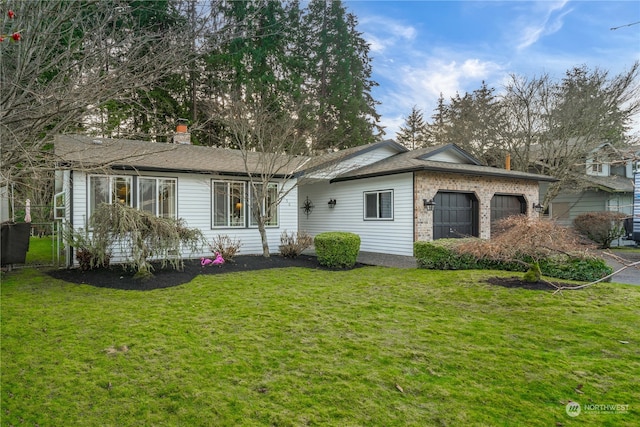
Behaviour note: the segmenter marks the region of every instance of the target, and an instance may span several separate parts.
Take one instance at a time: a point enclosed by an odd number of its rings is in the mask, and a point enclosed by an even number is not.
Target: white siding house
[[[492,220],[510,214],[534,215],[532,207],[537,201],[539,181],[553,181],[550,177],[483,166],[478,160],[453,144],[410,150],[392,141],[383,141],[369,145],[352,148],[311,159],[300,179],[299,194],[300,218],[298,228],[313,235],[327,231],[350,231],[361,236],[361,251],[413,256],[413,243],[418,240],[431,240],[439,238],[473,236],[489,238]]]
[[[407,173],[389,176],[377,177],[353,181],[331,183],[321,182],[301,186],[299,192],[300,200],[304,202],[308,198],[314,205],[314,210],[307,215],[303,209],[300,213],[299,229],[314,235],[324,231],[346,231],[360,235],[362,251],[413,256],[413,174]],[[389,192],[391,204],[391,214],[389,218],[367,218],[365,194]],[[330,198],[336,201],[335,208],[328,204]]]
[[[276,209],[270,211],[267,235],[270,252],[277,253],[281,234],[305,231],[314,236],[325,231],[345,231],[360,235],[362,251],[412,256],[414,241],[453,237],[475,236],[489,238],[492,220],[511,214],[533,215],[532,205],[538,202],[539,182],[554,180],[547,176],[487,167],[454,144],[410,150],[390,140],[351,148],[314,157],[274,155],[269,159],[278,163],[278,175],[262,170],[265,154],[183,144],[166,144],[141,141],[98,139],[80,136],[59,136],[55,142],[55,153],[59,160],[58,177],[65,182],[56,186],[64,190],[64,219],[75,229],[86,229],[93,209],[101,203],[120,203],[158,215],[182,219],[188,227],[200,229],[210,243],[217,236],[225,235],[241,242],[240,254],[262,254],[262,241],[252,213],[252,192],[248,172],[264,178],[273,200],[280,199]],[[213,255],[207,246],[196,253],[182,253],[183,257],[194,258]],[[121,260],[126,254],[114,253],[114,261]]]
[[[64,191],[64,221],[75,230],[86,230],[93,210],[98,202],[121,203],[184,221],[187,227],[200,229],[209,243],[217,236],[224,235],[241,242],[240,254],[262,254],[262,243],[258,229],[252,217],[250,198],[252,193],[243,160],[237,151],[193,146],[119,140],[98,140],[76,136],[59,136],[56,141],[56,153],[60,159],[58,178]],[[274,212],[272,224],[266,227],[268,243],[271,252],[277,252],[282,231],[296,232],[298,225],[298,197],[295,177],[290,175],[274,176],[270,181],[282,197]],[[216,194],[215,188],[224,188],[227,183],[233,183],[234,189],[240,189],[241,193],[237,203],[230,201],[230,194]],[[199,252],[181,254],[186,258],[208,257],[213,255],[209,247],[203,247]],[[122,261],[126,256],[114,248],[113,262]],[[156,191],[163,185],[170,189],[160,197]],[[292,170],[300,164],[300,160],[295,160]],[[216,203],[225,205],[217,208]]]

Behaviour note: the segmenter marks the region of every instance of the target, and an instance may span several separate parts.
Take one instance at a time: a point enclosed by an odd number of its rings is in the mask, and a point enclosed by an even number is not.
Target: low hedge
[[[357,234],[346,232],[324,232],[315,236],[314,241],[315,250],[318,261],[321,265],[332,268],[350,268],[354,266],[356,262],[360,247],[361,240]]]
[[[473,256],[465,254],[461,255],[458,254],[444,242],[441,244],[433,244],[429,242],[416,242],[414,245],[414,254],[419,268],[447,270],[458,270],[482,268],[477,260]]]
[[[447,270],[480,269],[492,269],[524,272],[528,270],[526,263],[531,263],[532,259],[525,256],[514,257],[524,262],[512,261],[508,262],[483,258],[478,259],[468,254],[460,254],[456,252],[455,247],[468,239],[443,239],[432,242],[415,242],[414,247],[414,254],[419,268]],[[612,268],[608,266],[603,259],[597,258],[565,257],[542,258],[539,263],[542,274],[546,276],[567,280],[586,281],[596,280],[612,273]]]

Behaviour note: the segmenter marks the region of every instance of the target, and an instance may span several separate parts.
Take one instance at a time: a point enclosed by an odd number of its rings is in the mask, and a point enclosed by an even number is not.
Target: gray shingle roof
[[[228,149],[181,144],[161,143],[133,140],[97,138],[79,135],[57,135],[54,142],[54,151],[57,159],[62,165],[85,170],[98,170],[103,168],[155,171],[170,171],[230,175],[246,175],[245,161],[241,151]],[[424,170],[473,175],[499,176],[542,181],[556,181],[549,176],[501,169],[474,164],[463,164],[429,160],[429,155],[441,152],[450,146],[437,146],[410,151],[391,140],[351,148],[315,157],[277,155],[252,152],[247,153],[247,166],[251,172],[260,173],[264,163],[273,162],[279,167],[275,176],[286,176],[303,170],[307,171],[321,168],[354,157],[383,146],[389,146],[397,150],[397,154],[367,166],[350,171],[337,177],[332,181],[341,181]],[[272,172],[269,167],[265,166],[268,172]]]
[[[386,140],[336,151],[312,157],[309,162],[305,166],[305,173],[311,172],[363,154],[370,151],[386,146],[390,147],[398,152],[408,152],[407,148],[390,139]]]
[[[546,175],[515,171],[473,164],[451,163],[442,161],[428,160],[428,155],[437,153],[447,149],[446,145],[420,149],[398,154],[361,168],[347,172],[333,179],[333,182],[343,181],[408,172],[423,171],[432,171],[481,176],[491,176],[513,178],[540,181],[558,181],[554,178]]]
[[[592,187],[601,189],[602,190],[610,192],[626,192],[633,193],[634,189],[633,180],[631,179],[616,175],[606,176],[593,176],[587,175],[583,178],[592,185]]]
[[[129,169],[155,171],[171,171],[236,175],[246,175],[245,161],[241,151],[185,144],[159,143],[133,140],[97,138],[78,135],[57,135],[54,141],[55,156],[61,164],[80,169],[91,170],[108,168],[115,169]],[[295,172],[308,161],[308,157],[279,155],[251,152],[246,155],[248,169],[255,173],[265,172],[270,173],[277,171],[276,176],[285,176]],[[271,169],[270,163],[275,164],[277,169]]]

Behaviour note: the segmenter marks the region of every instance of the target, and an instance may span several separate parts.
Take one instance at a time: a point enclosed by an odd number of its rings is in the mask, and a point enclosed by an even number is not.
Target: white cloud
[[[538,12],[532,11],[525,16],[522,16],[517,22],[518,27],[522,28],[521,33],[516,39],[519,40],[517,46],[517,50],[522,50],[534,44],[541,38],[560,31],[564,23],[564,17],[573,10],[571,9],[561,11],[569,1],[567,0],[556,2],[550,2],[544,1],[536,4],[536,6],[542,6],[542,10]],[[555,13],[560,11],[562,13]]]
[[[363,35],[370,45],[371,52],[376,53],[380,53],[395,46],[399,43],[404,43],[413,41],[417,35],[417,30],[412,26],[402,22],[380,16],[370,15],[359,20],[359,29],[363,31]]]
[[[500,71],[501,67],[494,63],[474,58],[457,61],[438,58],[424,58],[423,62],[391,68],[385,70],[385,91],[379,94],[378,99],[381,103],[379,110],[383,115],[382,125],[386,127],[387,137],[392,138],[404,122],[404,118],[410,113],[412,107],[416,106],[423,112],[425,119],[429,120],[437,104],[437,101],[441,93],[447,100],[456,94],[476,89],[480,86],[480,82],[490,78]],[[397,114],[402,111],[402,115]]]

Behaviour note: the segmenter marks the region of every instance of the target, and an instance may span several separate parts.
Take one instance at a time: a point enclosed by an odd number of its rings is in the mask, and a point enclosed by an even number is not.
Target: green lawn
[[[37,237],[31,236],[29,244],[29,249],[26,255],[25,265],[53,265],[57,260],[55,254],[55,242],[53,236]],[[64,262],[61,258],[60,263]]]
[[[1,286],[2,425],[79,426],[298,426],[302,425],[341,426],[638,426],[640,414],[640,287],[606,284],[556,295],[547,292],[500,288],[483,283],[483,278],[511,273],[471,271],[431,271],[367,267],[340,273],[296,268],[200,277],[180,287],[145,292],[102,289],[57,281],[31,268],[4,274]],[[626,413],[584,411],[593,405],[629,405]],[[569,418],[564,407],[570,399],[582,404],[582,414]]]

